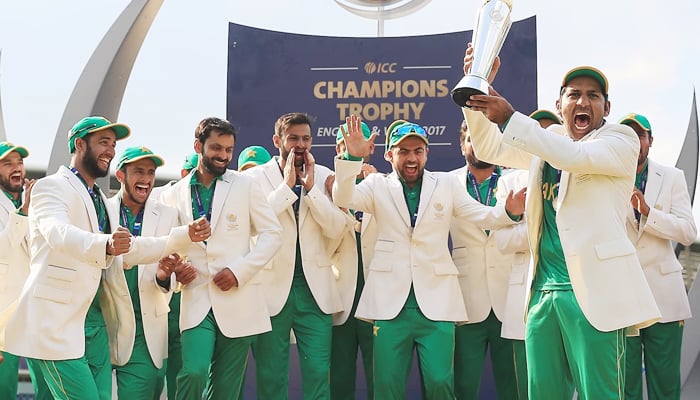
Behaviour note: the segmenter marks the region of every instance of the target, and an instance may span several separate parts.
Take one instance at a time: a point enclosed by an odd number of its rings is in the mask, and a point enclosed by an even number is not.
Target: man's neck
[[[208,188],[212,185],[211,184],[215,178],[215,176],[209,172],[203,167],[203,166],[199,165],[196,171],[197,177],[198,182]]]
[[[487,168],[479,169],[481,168],[475,168],[471,166],[467,166],[468,170],[472,173],[478,184],[483,182],[491,176],[495,169],[495,166],[491,166]]]
[[[7,196],[12,198],[15,201],[19,200],[20,194],[21,193],[17,192],[10,191],[3,187],[0,187],[0,191],[1,189]]]
[[[647,157],[640,165],[639,163],[636,170],[636,174],[640,174],[647,165],[648,163],[648,159]]]
[[[143,209],[144,205],[136,202],[131,199],[131,196],[127,195],[124,191],[124,189],[122,186],[122,195],[121,199],[122,205],[130,210],[131,214],[132,215],[136,215]]]
[[[81,163],[79,161],[75,160],[73,162],[72,160],[70,167],[73,168],[78,171],[78,172],[83,179],[87,185],[88,187],[92,188],[94,185],[96,181],[96,177],[95,177],[88,173]]]

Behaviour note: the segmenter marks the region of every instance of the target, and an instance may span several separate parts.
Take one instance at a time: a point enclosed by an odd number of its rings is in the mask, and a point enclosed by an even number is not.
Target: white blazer
[[[529,269],[531,257],[527,235],[527,223],[520,224],[498,229],[491,232],[496,243],[498,251],[511,256],[511,266],[501,330],[501,336],[508,339],[525,340],[525,315],[529,290],[527,286]],[[504,172],[498,182],[497,201],[504,203],[508,194],[511,190],[515,192],[527,186],[528,174],[527,170],[515,170],[506,173]]]
[[[5,328],[9,318],[13,313],[22,288],[29,274],[28,221],[26,216],[19,215],[13,203],[0,189],[0,352],[4,347]]]
[[[450,256],[448,245],[449,226],[454,217],[466,224],[475,224],[491,229],[512,224],[503,207],[485,207],[471,198],[454,173],[424,171],[417,219],[414,228],[411,227],[410,215],[404,197],[402,186],[395,172],[388,175],[372,174],[355,186],[355,176],[360,172],[361,162],[335,159],[336,173],[333,198],[337,206],[370,212],[376,220],[378,231],[374,257],[370,263],[366,282],[355,316],[367,320],[389,320],[396,317],[404,305],[412,285],[420,308],[427,318],[436,321],[466,322],[468,318],[458,280],[458,271]]]
[[[682,274],[682,267],[675,254],[673,241],[687,246],[693,243],[698,235],[693,215],[687,186],[683,171],[648,160],[648,177],[644,197],[650,208],[649,215],[642,218],[638,226],[631,206],[627,218],[627,227],[630,240],[635,244],[641,265],[661,313],[661,322],[671,322],[687,319],[692,316]]]
[[[165,294],[166,290],[160,287],[156,282],[157,261],[164,256],[186,248],[190,243],[187,226],[178,227],[178,213],[176,209],[162,204],[151,196],[146,200],[143,216],[141,236],[134,238],[131,251],[123,256],[124,262],[129,268],[137,264],[141,316],[145,338],[150,357],[157,368],[161,368],[167,355],[168,341],[168,321],[167,314],[169,310],[168,301]],[[113,310],[103,310],[103,314],[114,312],[115,318],[105,318],[110,321],[135,320],[134,308],[123,269],[113,268],[106,273],[105,292],[113,296],[118,307]],[[131,357],[135,338],[135,325],[107,323],[110,341],[112,365],[125,365]],[[121,192],[108,200],[108,205],[115,214],[120,215]],[[171,287],[174,283],[174,275],[171,279]]]
[[[67,360],[83,357],[85,350],[85,317],[100,283],[105,268],[122,268],[122,256],[111,257],[106,255],[106,246],[111,234],[99,233],[98,218],[91,198],[82,182],[67,167],[61,166],[57,172],[37,181],[33,188],[29,210],[30,260],[30,273],[20,295],[16,311],[10,318],[6,333],[6,351],[21,356],[46,360]],[[117,215],[107,208],[111,228],[115,229],[119,223]],[[103,311],[114,306],[108,296],[102,304]],[[100,193],[106,205],[108,199]],[[134,321],[120,321],[125,325]]]
[[[300,202],[298,226],[295,218],[293,206],[298,197],[290,187],[284,183],[277,155],[268,162],[260,166],[246,170],[260,185],[281,225],[284,233],[281,239],[281,247],[271,262],[263,270],[261,275],[270,317],[279,314],[288,298],[292,283],[295,262],[297,235],[298,234],[302,257],[303,271],[311,292],[321,311],[327,314],[332,314],[342,310],[342,303],[331,265],[328,243],[341,236],[346,225],[345,214],[331,202],[325,188],[325,180],[332,171],[317,163],[314,168],[314,186],[309,192],[303,191]]]
[[[271,330],[271,325],[258,273],[279,249],[282,239],[280,225],[258,184],[250,177],[229,169],[217,182],[212,202],[211,221],[212,236],[206,242],[190,243],[182,252],[197,269],[198,276],[194,281],[182,287],[180,322],[180,331],[197,327],[212,309],[219,328],[224,335],[231,338],[249,336]],[[194,171],[162,193],[162,202],[177,208],[179,213],[179,223],[185,225],[193,220],[190,180]],[[215,275],[225,268],[230,269],[237,278],[239,286],[223,292],[212,281]],[[257,244],[251,248],[251,237],[257,235]]]
[[[576,142],[565,135],[563,126],[553,125],[547,130],[541,128],[538,122],[518,112],[512,115],[503,133],[481,113],[462,108],[478,158],[491,163],[530,170],[526,210],[529,241],[536,269],[539,251],[540,229],[543,216],[542,171],[545,161],[562,171],[556,207],[559,235],[574,294],[587,320],[599,331],[608,331],[633,326],[644,327],[658,320],[660,313],[641,269],[634,246],[627,237],[625,222],[629,211],[639,149],[639,139],[630,127],[608,123]]]
[[[345,323],[350,316],[357,288],[358,268],[358,258],[356,232],[357,223],[355,217],[348,214],[346,228],[336,245],[331,257],[332,266],[336,275],[337,283],[342,301],[343,310],[333,314],[333,325],[337,326]],[[360,236],[361,254],[363,265],[363,277],[366,282],[368,271],[368,267],[374,255],[374,248],[377,238],[377,226],[375,218],[369,213],[363,213],[363,218],[360,226]]]
[[[452,258],[459,271],[459,280],[464,302],[469,318],[469,323],[478,323],[485,320],[492,309],[500,322],[504,320],[504,310],[512,261],[512,254],[504,254],[497,249],[496,241],[492,233],[488,235],[484,229],[476,225],[453,219],[450,226],[450,235],[453,245]],[[452,171],[465,188],[467,183],[467,167]],[[500,192],[500,188],[496,187],[495,193]]]

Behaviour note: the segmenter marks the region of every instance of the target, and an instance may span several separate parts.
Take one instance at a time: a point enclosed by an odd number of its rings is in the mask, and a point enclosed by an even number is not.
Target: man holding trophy
[[[634,131],[625,126],[605,122],[610,110],[607,79],[602,71],[582,65],[564,74],[555,108],[564,123],[544,129],[534,120],[514,110],[510,103],[489,86],[487,94],[470,94],[465,97],[453,96],[463,110],[478,157],[486,162],[530,170],[530,177],[526,209],[529,241],[534,260],[528,276],[530,292],[526,323],[526,343],[529,395],[533,399],[571,399],[575,388],[582,399],[621,399],[624,395],[624,356],[626,327],[645,327],[658,320],[660,314],[639,264],[634,247],[627,237],[625,224],[634,183],[639,142]],[[468,76],[475,74],[491,83],[501,63],[496,55],[500,49],[478,47],[484,42],[475,42],[475,47],[468,46],[463,67]],[[489,33],[475,32],[474,38],[501,34],[490,32],[500,24],[479,24],[489,29]],[[453,93],[465,84],[466,76]]]

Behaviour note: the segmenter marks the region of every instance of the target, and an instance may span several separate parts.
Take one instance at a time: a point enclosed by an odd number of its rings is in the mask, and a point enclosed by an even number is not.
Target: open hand
[[[361,157],[363,158],[369,156],[374,146],[374,141],[378,135],[376,132],[371,134],[370,138],[365,139],[362,131],[361,118],[355,115],[353,115],[346,117],[347,131],[346,131],[344,126],[339,127],[342,133],[348,154],[354,157]]]

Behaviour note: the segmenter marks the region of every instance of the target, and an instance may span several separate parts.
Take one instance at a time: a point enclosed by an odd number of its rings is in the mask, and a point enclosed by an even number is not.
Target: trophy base
[[[455,103],[461,107],[468,107],[466,103],[472,95],[487,95],[489,92],[489,83],[484,79],[478,76],[472,75],[467,75],[462,78],[451,92],[452,98]]]

